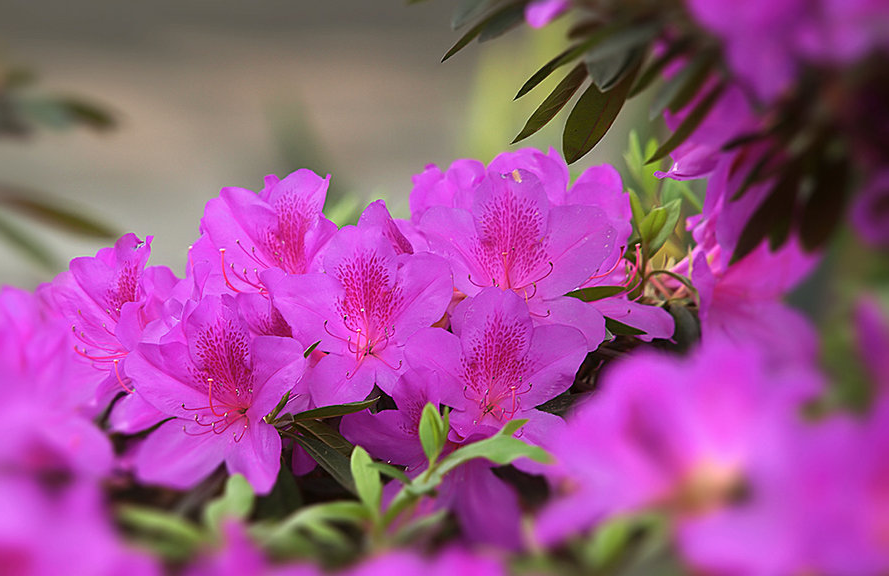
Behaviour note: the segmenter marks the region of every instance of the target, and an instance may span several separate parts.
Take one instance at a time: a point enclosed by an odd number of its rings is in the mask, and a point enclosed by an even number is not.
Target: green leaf
[[[604,31],[600,31],[592,37],[581,43],[570,47],[546,63],[525,82],[516,95],[514,99],[519,99],[550,76],[557,69],[575,60],[585,53],[588,49],[605,37]]]
[[[112,239],[118,236],[117,232],[95,220],[74,212],[57,207],[64,201],[46,197],[34,190],[4,185],[0,185],[0,202],[7,206],[56,228],[77,235],[101,239]]]
[[[135,533],[135,540],[167,558],[176,561],[184,560],[192,557],[197,549],[204,544],[205,537],[199,528],[188,520],[165,511],[146,507],[131,505],[124,505],[117,509],[117,518]]]
[[[303,499],[290,466],[282,465],[279,470],[278,477],[272,490],[269,494],[259,497],[256,504],[256,516],[261,519],[280,519],[290,514],[303,505]]]
[[[77,122],[96,131],[104,131],[113,128],[116,124],[114,117],[108,111],[103,109],[100,105],[78,98],[70,97],[64,97],[59,99],[59,104],[64,107],[71,116],[75,122]]]
[[[771,249],[775,250],[782,245],[788,235],[795,205],[795,201],[801,180],[801,167],[799,161],[792,161],[787,164],[766,198],[749,219],[743,230],[734,250],[730,264],[739,261],[755,249],[765,238],[769,237]]]
[[[339,405],[325,406],[291,415],[291,422],[301,422],[309,420],[315,420],[336,417],[356,413],[371,407],[379,400],[379,396],[370,399],[358,402],[353,402]]]
[[[626,288],[621,286],[594,286],[573,291],[566,294],[566,296],[577,298],[585,302],[590,302],[617,295],[626,291]]]
[[[645,217],[645,213],[641,201],[635,191],[629,189],[628,193],[630,200],[631,212],[634,223],[641,236],[641,227]]]
[[[587,52],[585,58],[589,61],[600,61],[620,55],[625,55],[634,49],[645,46],[658,35],[662,26],[656,22],[634,23],[615,30]]]
[[[660,180],[654,175],[653,171],[645,166],[645,159],[648,154],[643,154],[639,137],[635,129],[632,129],[629,134],[627,150],[624,152],[623,157],[629,171],[632,176],[640,186],[647,199],[652,203],[654,202],[656,193],[660,184]],[[652,145],[656,150],[657,145],[654,139],[650,139],[647,144],[646,149]]]
[[[271,412],[263,417],[263,421],[268,424],[275,424],[277,417],[280,412],[284,407],[288,401],[290,397],[291,391],[288,390],[284,393],[279,401]]]
[[[447,439],[447,430],[438,409],[431,403],[427,403],[424,407],[421,416],[418,428],[420,441],[424,451],[431,465],[436,461],[442,450]]]
[[[653,209],[644,219],[640,228],[640,233],[643,239],[648,255],[654,255],[666,242],[673,232],[681,214],[681,199],[676,199],[660,207]]]
[[[618,335],[636,336],[646,334],[646,332],[613,319],[606,317],[605,320],[606,329],[613,334]]]
[[[587,77],[587,70],[585,65],[581,63],[571,70],[534,112],[528,120],[522,130],[510,144],[514,144],[534,134],[554,118],[557,113],[564,107]]]
[[[494,38],[523,20],[523,6],[519,4],[509,4],[486,17],[463,35],[442,58],[442,63],[464,48],[473,40],[478,37],[480,41]]]
[[[24,229],[15,224],[13,220],[6,218],[4,214],[0,214],[0,237],[46,270],[51,271],[57,267],[57,262],[54,256],[50,252],[39,240]]]
[[[678,73],[664,83],[654,97],[650,112],[650,120],[654,120],[662,114],[664,110],[668,109],[675,112],[684,107],[697,93],[707,79],[717,60],[715,52],[707,50],[700,53]]]
[[[297,433],[284,432],[308,452],[311,457],[339,483],[350,492],[355,493],[356,489],[350,470],[350,457],[353,446],[337,432],[322,422],[315,420],[308,420],[294,423],[294,429]]]
[[[255,494],[249,482],[240,474],[233,474],[228,478],[223,496],[211,502],[204,508],[203,515],[204,525],[213,533],[217,535],[224,519],[246,520],[252,511],[255,500]]]
[[[597,59],[585,58],[585,63],[589,75],[592,81],[601,91],[606,92],[610,90],[616,85],[628,74],[632,72],[637,72],[642,61],[644,52],[640,49],[634,49],[627,52],[615,54],[611,56]]]
[[[824,245],[841,221],[846,198],[849,192],[851,167],[847,158],[843,157],[838,159],[822,159],[816,164],[813,190],[803,210],[799,234],[803,247],[808,251],[813,251]]]
[[[548,463],[552,460],[548,452],[537,446],[532,446],[512,436],[516,431],[528,421],[524,419],[511,420],[502,430],[492,437],[466,445],[452,452],[440,462],[437,473],[442,476],[462,464],[471,460],[481,458],[489,460],[497,464],[504,465],[521,458],[528,458],[541,463]]]
[[[565,159],[569,164],[578,160],[589,152],[602,138],[611,126],[624,104],[628,90],[634,79],[637,70],[632,71],[611,90],[607,92],[602,92],[592,83],[581,96],[570,113],[564,129],[562,146]]]
[[[451,26],[454,31],[458,29],[481,14],[496,2],[496,0],[460,0],[452,15]]]
[[[661,192],[662,203],[666,204],[671,201],[684,198],[695,210],[695,213],[700,213],[702,210],[702,201],[691,189],[687,182],[665,177],[662,187]]]
[[[319,340],[314,343],[308,347],[304,353],[304,358],[308,358],[316,348],[320,345],[321,341]]]
[[[399,481],[404,484],[409,484],[411,480],[402,469],[392,465],[380,462],[372,462],[371,466],[379,470],[382,474]]]
[[[617,517],[599,526],[590,542],[589,559],[595,568],[604,568],[615,562],[626,548],[633,533],[634,524],[628,518]]]
[[[350,464],[351,471],[359,498],[363,502],[374,517],[379,516],[382,496],[382,486],[379,470],[372,466],[373,461],[365,450],[360,446],[355,446],[352,453]]]
[[[708,92],[681,123],[676,130],[667,141],[663,143],[653,155],[647,160],[646,164],[658,161],[664,158],[686,140],[703,121],[717,102],[726,86],[721,83]]]

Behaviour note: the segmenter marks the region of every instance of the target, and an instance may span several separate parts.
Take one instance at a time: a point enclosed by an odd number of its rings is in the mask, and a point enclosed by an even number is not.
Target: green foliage
[[[447,440],[447,435],[449,428],[446,418],[442,418],[437,408],[432,403],[427,403],[423,409],[418,427],[419,438],[425,454],[431,465],[437,460],[443,449]]]
[[[228,520],[245,521],[252,512],[256,498],[253,489],[247,480],[241,474],[233,474],[228,478],[223,495],[219,498],[208,503],[203,510],[203,523],[207,530],[218,537],[224,521]]]
[[[350,467],[359,499],[367,508],[371,515],[375,517],[379,515],[382,495],[382,488],[380,470],[372,465],[372,460],[366,451],[361,446],[356,446],[353,450],[350,462]]]

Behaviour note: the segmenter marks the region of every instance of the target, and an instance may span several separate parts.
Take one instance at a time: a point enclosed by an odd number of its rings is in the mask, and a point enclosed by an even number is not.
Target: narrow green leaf
[[[372,462],[372,467],[376,468],[382,474],[399,481],[404,484],[408,484],[412,481],[410,479],[403,470],[393,465],[380,462]]]
[[[66,209],[59,207],[64,201],[47,197],[33,190],[5,185],[0,185],[0,202],[7,206],[56,228],[72,234],[106,240],[115,238],[120,234],[96,220]]]
[[[848,159],[844,157],[835,160],[823,159],[816,165],[813,190],[803,210],[799,234],[803,247],[808,251],[813,251],[823,246],[830,237],[840,222],[844,211],[843,209],[850,186],[850,165]]]
[[[374,517],[379,516],[382,496],[382,486],[379,470],[372,466],[373,461],[364,448],[355,445],[350,462],[350,468],[359,498],[368,508]]]
[[[320,344],[320,340],[313,343],[313,344],[308,347],[304,353],[304,358],[308,358],[312,353]]]
[[[344,404],[320,407],[292,415],[292,422],[302,422],[308,420],[313,420],[331,418],[356,413],[371,407],[379,400],[379,396],[364,401],[348,403]]]
[[[717,60],[714,51],[705,51],[700,53],[680,71],[664,83],[655,95],[652,104],[650,112],[650,120],[654,120],[662,114],[664,110],[669,109],[675,113],[692,99],[707,79]]]
[[[264,422],[268,424],[275,424],[277,416],[284,407],[288,401],[290,397],[291,391],[288,390],[284,393],[279,401],[276,405],[274,409],[270,413],[263,417]]]
[[[632,23],[622,28],[618,28],[588,51],[585,56],[586,60],[593,62],[608,59],[620,55],[625,55],[634,49],[644,47],[659,34],[662,25],[656,22],[649,22],[645,23]]]
[[[504,32],[510,27],[519,23],[523,16],[523,8],[521,4],[509,4],[491,14],[467,31],[452,47],[442,58],[442,62],[446,61],[469,44],[474,39],[484,35],[485,40],[490,39]]]
[[[585,62],[589,76],[593,82],[601,91],[606,92],[610,90],[616,85],[628,74],[639,69],[644,53],[642,49],[633,49],[626,52],[614,54],[603,58],[593,59],[585,56]]]
[[[511,143],[514,144],[534,134],[549,122],[564,107],[587,77],[587,67],[582,63],[571,70],[534,112],[530,117],[521,131]]]
[[[290,466],[282,465],[279,470],[278,477],[272,490],[269,494],[259,497],[256,504],[256,518],[277,520],[282,519],[296,510],[303,505],[303,499]]]
[[[730,264],[739,261],[751,252],[768,236],[773,250],[782,245],[788,234],[794,208],[795,200],[801,179],[801,169],[798,161],[791,161],[785,165],[781,174],[769,192],[767,197],[749,219],[743,230],[734,250]]]
[[[635,191],[629,189],[628,193],[630,200],[631,211],[634,225],[641,236],[641,225],[645,218],[645,213],[641,201]]]
[[[457,30],[470,21],[480,15],[492,5],[494,4],[496,0],[460,0],[452,15],[451,26],[453,30]]]
[[[590,302],[617,295],[626,291],[626,288],[619,286],[594,286],[573,291],[566,294],[566,296],[577,298],[585,302]]]
[[[15,248],[34,261],[43,268],[50,271],[54,270],[57,266],[57,262],[50,252],[39,240],[24,229],[15,224],[12,219],[7,219],[4,214],[0,214],[0,238],[3,238]]]
[[[298,433],[283,432],[306,450],[309,455],[339,483],[349,491],[355,493],[356,489],[350,470],[350,456],[353,446],[334,430],[321,422],[314,420],[308,420],[295,423],[294,428]]]
[[[479,35],[479,42],[482,43],[496,38],[500,36],[524,22],[524,5],[521,3],[506,6],[499,12],[492,15],[487,22]]]
[[[603,93],[592,83],[578,100],[568,117],[563,134],[563,155],[569,164],[578,160],[589,152],[602,138],[613,123],[624,104],[628,90],[634,80],[637,69],[632,71],[611,90]]]
[[[418,427],[420,441],[424,451],[431,465],[436,461],[442,450],[446,441],[446,435],[447,431],[444,428],[444,423],[438,410],[432,403],[427,403],[423,409]]]
[[[123,523],[137,531],[157,535],[173,541],[181,542],[185,546],[196,546],[203,542],[204,537],[199,528],[189,521],[183,518],[162,510],[132,505],[123,505],[117,511],[118,517]]]
[[[525,82],[516,95],[514,99],[519,99],[550,76],[557,69],[575,60],[585,53],[589,48],[593,46],[605,36],[604,31],[600,31],[593,36],[585,41],[570,47],[546,63]]]
[[[528,458],[541,463],[548,463],[552,460],[547,452],[538,446],[533,446],[511,436],[497,435],[481,441],[466,445],[451,453],[441,462],[438,472],[443,476],[455,468],[471,460],[482,458],[500,465],[509,464],[521,458]]]
[[[653,209],[644,219],[640,231],[647,251],[649,256],[654,255],[665,243],[673,232],[681,213],[681,199],[676,199],[660,207]]]
[[[252,512],[255,500],[255,494],[249,482],[240,474],[233,474],[228,478],[223,495],[219,498],[211,502],[204,508],[203,515],[204,525],[215,534],[219,534],[223,520],[232,519],[242,521],[246,519]]]
[[[69,97],[64,97],[59,99],[59,104],[65,108],[74,121],[94,130],[99,131],[105,131],[113,128],[116,124],[115,120],[111,113],[104,109],[99,105],[79,98]]]
[[[613,319],[606,317],[605,319],[606,329],[616,335],[622,335],[633,336],[646,334],[646,332]]]
[[[632,522],[628,518],[618,517],[612,519],[598,527],[590,543],[589,558],[593,566],[600,569],[608,566],[618,559],[629,543],[634,527]]]
[[[664,142],[652,156],[647,160],[646,164],[650,164],[664,158],[686,140],[703,121],[716,103],[724,90],[725,85],[720,83],[710,91],[701,100],[682,122],[668,140]]]

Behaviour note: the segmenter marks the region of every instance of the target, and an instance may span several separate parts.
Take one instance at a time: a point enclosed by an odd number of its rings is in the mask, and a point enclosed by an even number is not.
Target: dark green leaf
[[[350,458],[352,445],[334,430],[322,422],[315,420],[308,420],[295,423],[294,428],[297,433],[286,433],[308,452],[310,456],[338,482],[349,491],[356,492],[350,469]]]
[[[834,160],[822,159],[815,168],[814,187],[802,213],[799,235],[803,246],[808,251],[813,251],[821,247],[833,233],[841,219],[845,202],[850,186],[850,165],[848,159],[844,157]]]
[[[521,3],[504,7],[500,12],[494,14],[486,23],[479,36],[480,43],[489,41],[500,36],[524,22],[524,5]]]
[[[592,83],[581,96],[570,113],[564,129],[562,146],[565,159],[569,164],[575,162],[589,152],[602,138],[613,123],[624,104],[627,93],[634,80],[637,69],[632,71],[611,90],[603,93]]]
[[[516,95],[515,99],[520,98],[542,82],[556,70],[562,66],[571,62],[578,58],[591,47],[605,37],[604,31],[599,31],[597,34],[583,42],[573,46],[564,51],[546,63],[525,82]]]
[[[294,475],[289,465],[282,465],[279,470],[278,476],[272,491],[268,494],[259,498],[256,504],[256,516],[261,519],[280,519],[290,514],[304,503],[299,489],[296,483]]]
[[[534,134],[549,122],[568,102],[586,78],[587,74],[586,66],[581,63],[576,66],[556,87],[552,93],[544,100],[531,116],[519,134],[511,143],[514,144]]]
[[[115,121],[112,115],[98,105],[81,99],[69,97],[60,98],[59,102],[68,112],[75,121],[92,129],[99,131],[104,131],[115,127]]]
[[[605,320],[606,329],[616,335],[622,335],[633,336],[646,334],[646,332],[613,319],[606,317]]]
[[[590,49],[585,55],[585,59],[589,62],[594,62],[604,60],[621,55],[625,55],[634,50],[645,46],[659,34],[662,25],[654,22],[634,23],[615,30],[600,42]]]
[[[478,37],[483,36],[487,40],[499,35],[520,22],[523,16],[523,9],[521,4],[509,4],[491,14],[474,26],[463,35],[442,58],[442,62],[447,60],[465,47],[473,40]]]
[[[594,286],[573,291],[566,294],[566,296],[577,298],[585,302],[590,302],[617,295],[626,291],[625,287],[619,286]]]
[[[666,109],[676,112],[685,106],[697,93],[707,80],[713,67],[717,61],[714,51],[704,51],[699,54],[681,70],[663,84],[654,97],[650,112],[650,119],[653,120],[660,116]]]
[[[203,545],[205,537],[199,528],[186,519],[158,509],[129,505],[124,505],[116,511],[121,522],[135,532],[133,539],[143,546],[168,559],[175,561],[181,561],[191,557],[198,548]]]
[[[382,496],[382,486],[379,470],[372,466],[373,461],[365,450],[360,446],[355,446],[350,461],[350,468],[359,498],[367,507],[373,516],[379,516]]]
[[[549,463],[551,459],[550,455],[540,447],[530,445],[512,436],[528,421],[523,419],[509,421],[495,436],[461,447],[450,454],[442,460],[436,472],[442,476],[465,462],[479,458],[483,458],[501,465],[508,464],[520,458],[528,458],[541,463]]]
[[[686,117],[667,141],[663,143],[653,155],[647,160],[646,164],[658,161],[664,158],[673,151],[687,139],[698,127],[706,117],[717,102],[724,89],[724,84],[719,84],[710,91],[707,94]]]
[[[47,197],[33,190],[5,185],[0,185],[0,202],[16,210],[63,231],[78,235],[102,239],[115,239],[119,234],[115,231],[93,219],[59,207],[64,201]]]
[[[781,174],[774,185],[770,190],[767,197],[752,215],[745,226],[738,241],[732,256],[731,263],[739,261],[751,252],[768,236],[773,250],[782,244],[786,238],[789,231],[795,200],[801,177],[800,165],[798,161],[791,161],[785,165]]]
[[[228,478],[223,495],[219,498],[208,503],[203,512],[204,525],[215,534],[219,535],[223,521],[227,519],[242,521],[246,519],[252,511],[255,500],[255,494],[249,482],[240,474],[233,474]]]
[[[643,51],[639,48],[596,59],[584,58],[588,73],[593,82],[601,91],[606,92],[610,90],[628,74],[638,70],[643,58]]]
[[[355,402],[338,405],[326,406],[313,409],[292,415],[291,421],[296,422],[302,422],[308,420],[315,420],[336,417],[356,413],[371,407],[380,399],[376,397],[360,402]]]
[[[30,258],[46,270],[54,270],[57,265],[56,260],[45,246],[32,235],[9,220],[4,215],[0,215],[0,238],[4,238],[8,242],[16,249],[20,251],[26,256]]]
[[[696,316],[683,304],[676,302],[669,302],[664,306],[673,318],[675,327],[672,339],[678,352],[685,352],[691,349],[700,341],[700,324]]]
[[[451,26],[454,31],[458,29],[481,14],[496,2],[496,0],[460,0],[452,15]]]

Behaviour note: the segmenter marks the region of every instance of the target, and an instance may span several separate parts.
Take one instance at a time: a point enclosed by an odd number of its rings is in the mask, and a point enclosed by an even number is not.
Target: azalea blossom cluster
[[[283,475],[309,473],[317,456],[303,450],[286,416],[383,397],[390,403],[342,415],[338,433],[408,479],[425,477],[433,463],[420,428],[428,404],[447,413],[440,455],[466,452],[516,421],[515,438],[551,452],[555,466],[521,458],[512,463],[521,475],[545,478],[552,496],[542,506],[531,507],[492,459],[474,458],[454,469],[406,515],[414,519],[450,512],[460,535],[433,560],[406,552],[389,552],[351,569],[350,574],[453,572],[502,574],[504,553],[559,546],[617,518],[654,511],[668,519],[676,546],[689,566],[714,574],[881,573],[889,568],[887,533],[889,469],[878,455],[889,446],[885,320],[873,306],[862,307],[863,351],[877,389],[874,407],[864,416],[829,415],[816,422],[805,421],[803,407],[823,394],[823,379],[816,367],[817,338],[805,319],[779,301],[815,263],[793,244],[773,255],[765,246],[734,263],[720,226],[731,228],[734,216],[717,203],[695,223],[696,248],[671,274],[689,273],[697,293],[703,340],[686,358],[638,349],[605,368],[590,394],[571,391],[586,357],[616,339],[608,325],[631,328],[626,347],[670,342],[675,320],[641,285],[647,273],[632,245],[631,202],[614,167],[590,167],[573,182],[558,153],[526,149],[500,155],[488,165],[460,159],[445,170],[432,165],[414,178],[409,220],[393,219],[382,200],[371,203],[353,226],[338,227],[322,214],[329,180],[303,168],[283,178],[268,175],[260,192],[230,187],[208,202],[182,278],[164,266],[147,266],[152,239],[128,234],[93,257],[76,258],[64,273],[31,293],[6,287],[0,294],[0,349],[6,401],[1,406],[0,498],[9,512],[0,521],[0,555],[23,573],[44,573],[82,557],[88,573],[159,572],[158,560],[128,547],[112,527],[100,486],[141,486],[193,491],[221,468],[244,477],[256,494],[269,495]],[[312,565],[274,565],[250,539],[248,526],[230,522],[221,527],[217,545],[189,564],[189,573],[317,574]],[[580,402],[565,419],[542,406],[558,397]],[[384,489],[383,501],[397,499],[398,480]],[[45,555],[46,539],[65,543]],[[874,446],[863,458],[856,448]]]

